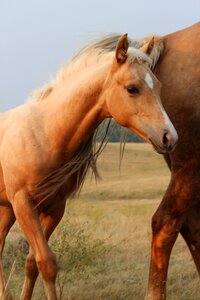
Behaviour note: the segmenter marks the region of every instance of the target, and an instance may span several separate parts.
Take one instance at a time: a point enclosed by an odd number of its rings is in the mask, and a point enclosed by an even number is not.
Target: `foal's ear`
[[[123,35],[122,35],[119,40],[116,47],[115,56],[118,63],[121,64],[125,62],[127,58],[127,53],[129,45],[128,39],[127,37],[127,33]]]
[[[150,55],[154,45],[154,37],[152,37],[149,41],[142,46],[139,50],[145,53],[146,54]]]

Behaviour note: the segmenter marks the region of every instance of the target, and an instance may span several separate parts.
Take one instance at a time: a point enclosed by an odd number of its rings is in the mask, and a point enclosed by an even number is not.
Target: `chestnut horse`
[[[48,245],[47,241],[63,216],[66,199],[80,188],[89,167],[97,174],[96,159],[101,150],[94,151],[93,142],[95,130],[104,119],[112,117],[121,125],[130,129],[152,144],[159,153],[166,153],[174,149],[177,139],[177,133],[164,110],[159,98],[160,84],[149,68],[157,62],[163,46],[158,44],[159,51],[155,52],[153,38],[140,49],[130,48],[126,33],[115,44],[114,50],[109,47],[108,37],[86,47],[62,69],[55,81],[34,95],[30,101],[17,108],[0,115],[0,255],[2,253],[6,236],[16,218],[30,245],[30,251],[26,260],[26,277],[21,296],[23,300],[31,299],[33,289],[39,271],[42,277],[46,291],[49,300],[57,300],[55,283],[57,271],[56,260]],[[3,272],[2,262],[0,259],[0,290],[2,299],[10,299],[11,295],[7,290]]]
[[[173,246],[179,233],[183,236],[189,248],[200,275],[200,22],[192,26],[182,30],[165,36],[159,40],[163,42],[164,48],[159,61],[155,68],[154,73],[162,83],[161,96],[163,104],[174,125],[177,130],[179,137],[179,142],[176,148],[172,153],[163,155],[171,171],[171,179],[167,190],[162,201],[152,219],[152,248],[149,281],[147,295],[147,300],[162,300],[166,299],[166,288],[167,274],[170,255]],[[148,38],[143,40],[137,41],[140,47]]]
[[[162,89],[161,93],[163,104],[179,134],[179,142],[177,147],[173,153],[165,155],[165,158],[171,171],[171,179],[167,190],[162,201],[152,219],[152,249],[148,291],[147,296],[148,300],[162,300],[166,299],[166,285],[168,265],[171,251],[179,232],[183,236],[189,248],[200,275],[200,22],[194,25],[185,29],[168,35],[164,37],[165,49],[155,69],[155,73],[162,83]]]
[[[166,161],[171,171],[171,179],[167,190],[162,201],[152,219],[152,249],[148,289],[146,298],[149,300],[162,300],[166,299],[166,290],[167,274],[170,255],[173,246],[179,233],[182,235],[189,248],[200,275],[200,22],[192,26],[177,32],[161,37],[155,37],[155,42],[152,52],[159,52],[163,45],[163,49],[159,61],[155,67],[154,72],[156,76],[162,83],[161,96],[163,105],[178,132],[179,138],[179,142],[174,152],[164,155]],[[129,45],[138,48],[148,42],[150,37],[138,40],[129,39]],[[115,34],[110,42],[113,48],[119,36]],[[154,63],[150,66],[154,69]]]

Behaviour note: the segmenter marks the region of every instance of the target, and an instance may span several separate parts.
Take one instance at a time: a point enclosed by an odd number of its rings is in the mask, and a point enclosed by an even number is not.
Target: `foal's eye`
[[[138,88],[134,86],[129,86],[131,87],[126,87],[128,93],[132,95],[137,94],[139,94],[139,89]]]

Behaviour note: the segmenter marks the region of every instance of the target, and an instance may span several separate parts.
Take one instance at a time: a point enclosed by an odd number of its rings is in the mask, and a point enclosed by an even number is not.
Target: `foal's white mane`
[[[42,88],[34,92],[29,100],[34,102],[43,100],[51,93],[54,87],[62,83],[71,80],[74,75],[81,72],[85,71],[85,69],[93,65],[100,64],[109,59],[114,58],[115,49],[118,41],[121,36],[120,34],[112,33],[108,34],[92,43],[90,43],[83,48],[65,65],[61,68],[57,75],[55,80],[49,83]],[[128,56],[127,58],[130,63],[137,61],[139,63],[144,63],[148,64],[149,68],[153,70],[155,67],[164,48],[164,40],[160,37],[154,37],[154,45],[150,55],[146,55],[143,51],[138,50],[153,37],[148,37],[143,39],[138,40],[129,38],[129,45]]]

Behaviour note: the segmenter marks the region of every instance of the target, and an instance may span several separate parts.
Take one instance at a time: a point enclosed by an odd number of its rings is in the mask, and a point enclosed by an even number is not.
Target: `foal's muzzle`
[[[161,154],[166,154],[164,153],[170,152],[174,150],[177,144],[178,140],[178,136],[176,131],[175,129],[170,132],[169,130],[165,130],[160,140],[158,140],[155,138],[151,137],[149,138],[154,148],[157,152]]]

